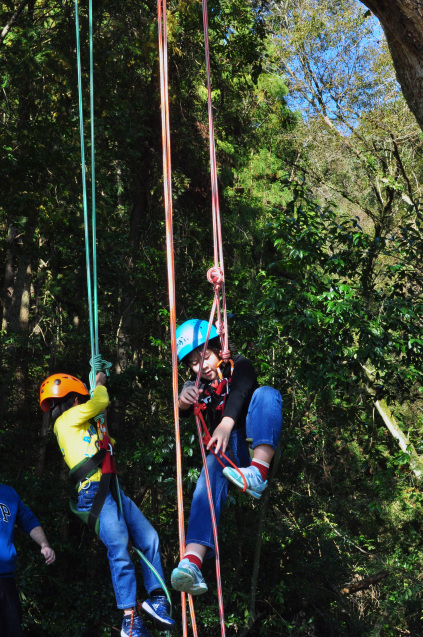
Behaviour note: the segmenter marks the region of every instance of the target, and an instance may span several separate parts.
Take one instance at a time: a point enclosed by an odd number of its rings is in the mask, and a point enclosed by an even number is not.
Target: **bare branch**
[[[368,588],[378,582],[384,578],[388,575],[388,571],[382,571],[376,574],[371,575],[351,584],[344,584],[344,587],[340,591],[342,594],[347,595],[355,593],[364,589]]]
[[[0,42],[2,43],[9,32],[11,27],[17,19],[25,7],[29,2],[31,0],[23,0],[14,13],[0,34]]]

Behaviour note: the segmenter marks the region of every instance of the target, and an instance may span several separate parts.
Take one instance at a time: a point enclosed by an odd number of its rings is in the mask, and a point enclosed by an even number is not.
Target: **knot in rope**
[[[100,413],[96,415],[94,419],[97,424],[101,426],[104,425],[105,417],[104,412],[98,412]]]
[[[220,267],[216,266],[210,268],[207,273],[207,278],[210,283],[215,287],[219,287],[224,281],[224,276],[223,271]]]
[[[201,411],[205,410],[206,408],[206,404],[204,403],[198,403],[194,404],[194,414],[196,415],[200,415]]]
[[[101,354],[95,354],[90,360],[91,370],[89,375],[90,383],[90,393],[92,397],[92,395],[96,386],[96,374],[101,371],[105,373],[108,378],[110,375],[109,370],[112,366],[112,363],[102,359]]]
[[[224,323],[219,318],[216,322],[215,325],[217,333],[219,336],[225,333]]]
[[[226,362],[229,360],[230,360],[231,355],[231,351],[229,349],[227,350],[221,350],[219,353],[220,358]]]
[[[109,370],[112,366],[112,363],[109,362],[105,360],[103,360],[100,354],[96,354],[90,359],[90,363],[91,367],[95,373],[102,371],[107,375],[105,376],[109,376]]]

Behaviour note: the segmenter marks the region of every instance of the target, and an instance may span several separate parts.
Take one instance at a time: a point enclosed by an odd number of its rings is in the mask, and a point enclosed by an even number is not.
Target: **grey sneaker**
[[[172,571],[171,580],[172,587],[179,592],[185,592],[192,595],[199,595],[207,592],[208,588],[202,575],[200,569],[186,558],[184,558],[179,562],[178,566]]]
[[[259,471],[256,467],[250,467],[235,469],[232,467],[225,467],[223,470],[223,475],[231,482],[236,485],[239,489],[244,490],[244,482],[240,473],[241,472],[244,476],[247,484],[246,493],[259,500],[263,492],[267,487],[267,480],[264,482]]]

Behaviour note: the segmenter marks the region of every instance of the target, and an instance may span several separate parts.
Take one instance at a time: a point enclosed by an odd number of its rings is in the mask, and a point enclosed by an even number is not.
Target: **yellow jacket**
[[[98,451],[98,436],[96,426],[88,421],[106,409],[109,403],[109,399],[107,390],[105,386],[100,385],[95,388],[92,398],[87,402],[83,404],[74,406],[62,414],[56,421],[54,427],[54,431],[60,448],[67,466],[71,469],[84,459],[91,457]],[[91,476],[90,481],[99,481],[101,477],[101,469]]]

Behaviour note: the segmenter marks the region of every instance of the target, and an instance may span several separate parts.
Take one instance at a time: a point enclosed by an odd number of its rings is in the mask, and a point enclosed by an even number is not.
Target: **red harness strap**
[[[104,449],[109,452],[105,456],[102,463],[101,468],[103,474],[117,474],[113,452],[113,447],[110,439],[107,434],[103,434],[103,439],[99,441],[99,448]]]
[[[202,413],[207,407],[205,403],[195,403],[194,406],[194,413],[199,419],[201,423],[204,433],[203,438],[203,442],[205,448],[210,441],[211,437],[212,437],[207,427]],[[229,464],[238,471],[241,476],[243,480],[244,485],[242,491],[245,492],[247,487],[246,479],[235,463],[224,453],[220,450],[218,455],[211,447],[210,451],[221,465],[223,467],[228,466],[223,463],[220,457],[222,457]]]

